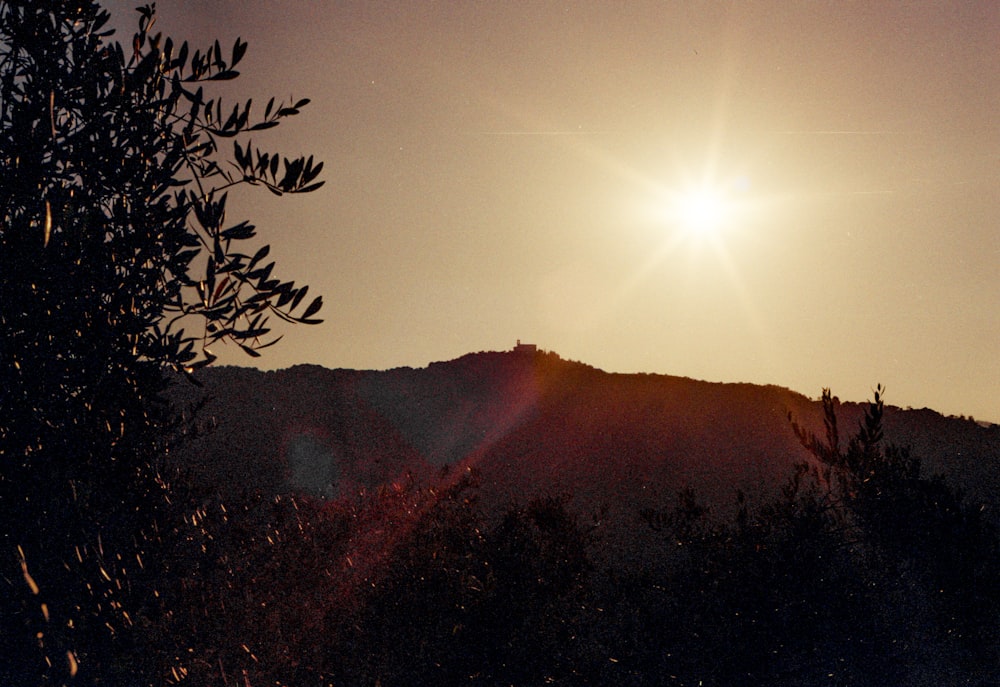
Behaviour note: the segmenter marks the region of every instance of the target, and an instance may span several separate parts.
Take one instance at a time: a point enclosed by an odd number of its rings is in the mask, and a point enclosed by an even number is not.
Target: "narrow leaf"
[[[43,247],[47,247],[50,239],[52,224],[52,219],[50,202],[46,199],[45,206],[44,237]]]
[[[290,311],[294,311],[299,305],[308,291],[308,286],[305,286],[300,289],[296,291],[293,299],[289,308]]]
[[[261,260],[268,255],[270,249],[270,245],[265,245],[258,250],[252,258],[247,268],[248,271],[251,271],[256,264]]]
[[[319,311],[322,307],[322,296],[318,296],[310,303],[305,312],[301,316],[302,320],[308,318],[312,315]]]
[[[214,81],[225,80],[233,80],[240,76],[240,72],[232,69],[226,69],[210,76],[208,80]]]
[[[234,66],[242,59],[245,54],[248,44],[246,41],[241,41],[239,37],[237,37],[232,52],[232,56],[230,66]]]
[[[246,353],[252,357],[260,357],[261,354],[259,353],[251,347],[245,344],[239,343],[240,348]]]

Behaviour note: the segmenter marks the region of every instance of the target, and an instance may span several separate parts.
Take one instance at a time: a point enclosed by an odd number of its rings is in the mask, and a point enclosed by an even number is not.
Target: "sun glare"
[[[724,224],[728,214],[727,199],[724,193],[715,189],[704,187],[687,190],[678,194],[672,201],[671,213],[675,222],[680,229],[686,232],[698,235],[702,235],[715,232]]]
[[[706,241],[721,245],[743,231],[758,210],[749,197],[749,181],[743,175],[726,179],[706,179],[681,181],[674,185],[650,184],[653,188],[645,203],[645,218],[660,232],[666,232],[671,242],[700,244]]]
[[[746,176],[740,175],[722,179],[710,178],[680,182],[673,186],[661,186],[651,199],[650,216],[661,230],[666,230],[678,241],[699,243],[708,239],[716,243],[724,242],[741,232],[753,221],[759,209],[749,196],[750,183]]]

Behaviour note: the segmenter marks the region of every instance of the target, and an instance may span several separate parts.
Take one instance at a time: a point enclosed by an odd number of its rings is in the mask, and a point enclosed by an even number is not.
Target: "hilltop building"
[[[519,353],[529,353],[533,354],[537,352],[537,346],[534,344],[523,344],[519,338],[512,352]]]

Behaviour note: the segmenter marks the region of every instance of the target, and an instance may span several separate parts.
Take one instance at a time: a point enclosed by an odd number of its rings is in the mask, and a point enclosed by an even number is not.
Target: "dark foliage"
[[[577,670],[580,610],[591,566],[587,551],[590,534],[566,509],[564,498],[538,498],[523,506],[508,508],[499,520],[491,522],[475,505],[474,481],[465,480],[434,495],[434,505],[418,524],[351,628],[345,628],[348,645],[367,647],[366,653],[351,657],[342,678],[353,684],[539,684],[566,679]]]
[[[919,463],[904,450],[882,444],[882,388],[878,388],[856,434],[841,448],[834,399],[824,390],[825,439],[820,439],[795,423],[793,428],[814,459],[799,465],[778,499],[752,511],[741,496],[735,523],[713,521],[689,491],[681,494],[677,508],[643,513],[648,523],[666,534],[679,553],[671,567],[662,573],[635,577],[618,599],[619,614],[637,614],[648,633],[641,642],[627,642],[643,683],[657,683],[648,676],[663,673],[676,676],[679,684],[757,684],[780,685],[843,684],[994,684],[999,674],[1000,565],[996,535],[975,509],[939,477],[921,477]]]
[[[564,498],[540,498],[492,517],[476,506],[477,476],[470,471],[441,489],[402,485],[331,503],[291,497],[264,500],[253,493],[228,506],[217,501],[197,510],[182,527],[185,534],[163,563],[165,592],[175,602],[160,620],[155,633],[182,649],[173,669],[184,684],[321,685],[526,684],[587,679],[580,663],[588,648],[581,643],[589,616],[587,593],[592,567],[588,553],[592,529],[579,524],[567,510]]]
[[[226,504],[211,499],[176,530],[174,550],[161,561],[169,580],[163,588],[174,601],[155,632],[185,650],[173,665],[187,684],[364,685],[482,684],[773,685],[995,684],[997,676],[998,561],[996,535],[949,485],[939,478],[925,478],[907,452],[880,443],[882,409],[881,390],[846,447],[827,443],[793,471],[779,497],[756,506],[739,494],[732,519],[720,518],[690,490],[683,490],[675,507],[644,511],[641,518],[661,536],[659,549],[647,552],[642,562],[601,559],[601,524],[582,524],[564,497],[534,497],[498,510],[482,509],[478,474],[441,472],[438,488],[406,481],[332,501],[247,494]],[[824,393],[827,427],[836,427],[835,401]],[[815,447],[819,441],[799,426],[802,442]]]
[[[140,8],[139,29],[128,48],[109,40],[108,13],[89,0],[46,0],[38,2],[0,2],[0,357],[0,637],[0,682],[15,684],[60,683],[74,676],[79,683],[157,681],[173,660],[143,631],[159,615],[157,556],[161,529],[183,506],[167,502],[160,463],[172,417],[160,397],[169,370],[185,373],[214,359],[209,346],[222,339],[234,341],[250,354],[269,344],[268,316],[312,324],[322,300],[304,301],[307,289],[274,279],[266,245],[250,255],[239,248],[256,234],[252,224],[226,222],[226,190],[237,183],[259,184],[278,194],[311,191],[322,166],[304,158],[288,160],[233,144],[231,162],[219,153],[221,140],[272,127],[307,103],[268,104],[261,119],[251,120],[249,101],[224,114],[221,101],[206,96],[202,83],[233,78],[247,45],[238,40],[227,57],[217,42],[202,53],[151,32],[155,17],[151,7]]]
[[[322,652],[327,613],[343,612],[346,606],[337,600],[342,561],[350,539],[352,513],[307,498],[279,497],[265,499],[255,492],[227,505],[216,499],[195,510],[169,539],[176,544],[163,554],[161,592],[170,602],[150,633],[162,638],[164,645],[179,648],[169,675],[182,684],[202,685],[221,684],[321,684],[327,674],[319,668],[326,662]]]

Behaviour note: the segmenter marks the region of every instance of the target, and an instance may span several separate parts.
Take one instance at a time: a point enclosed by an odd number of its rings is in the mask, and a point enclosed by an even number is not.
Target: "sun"
[[[751,218],[753,213],[748,196],[749,183],[745,177],[736,176],[729,178],[708,178],[681,180],[671,185],[655,184],[643,204],[646,220],[661,234],[665,231],[671,242],[694,245],[706,243],[721,244],[733,239]]]
[[[720,189],[704,185],[698,187],[688,188],[672,194],[669,204],[668,214],[677,228],[685,233],[697,236],[705,236],[716,233],[724,226],[731,213],[730,203],[727,195]]]
[[[750,169],[721,170],[712,157],[700,172],[679,165],[671,176],[637,176],[636,200],[632,206],[637,223],[657,259],[675,259],[679,251],[692,260],[710,259],[713,254],[724,263],[730,263],[750,245],[756,243],[766,220],[771,219],[776,200],[761,196],[752,186]]]

